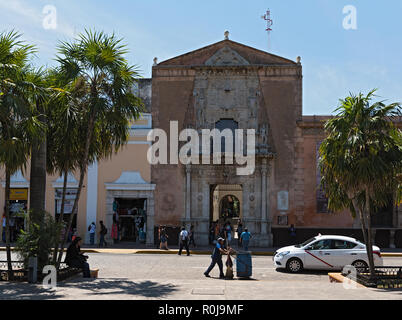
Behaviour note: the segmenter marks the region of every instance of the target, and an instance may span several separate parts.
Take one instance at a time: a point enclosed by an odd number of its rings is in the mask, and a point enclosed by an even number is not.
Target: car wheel
[[[360,260],[358,260],[354,262],[353,261],[352,266],[356,268],[356,270],[360,272],[366,270],[364,269],[368,268],[368,264],[364,261]]]
[[[303,269],[303,265],[300,259],[296,258],[290,258],[286,264],[286,269],[290,272],[295,273],[299,272]]]

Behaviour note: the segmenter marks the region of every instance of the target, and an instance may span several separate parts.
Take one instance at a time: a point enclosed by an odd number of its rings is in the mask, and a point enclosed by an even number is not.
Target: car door
[[[305,260],[304,267],[308,269],[332,269],[333,265],[331,264],[332,240],[330,239],[323,239],[315,242],[309,245],[305,250],[306,254],[305,255]]]
[[[335,268],[339,269],[343,269],[343,266],[350,265],[359,258],[359,254],[358,250],[354,250],[357,244],[346,240],[338,239],[334,239],[332,242],[333,248],[331,254],[331,263]]]

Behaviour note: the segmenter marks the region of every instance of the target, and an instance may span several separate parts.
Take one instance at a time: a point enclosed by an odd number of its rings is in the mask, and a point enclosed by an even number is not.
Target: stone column
[[[207,181],[203,181],[202,184],[202,216],[201,221],[198,222],[198,230],[194,230],[196,231],[196,237],[199,236],[196,239],[197,243],[200,243],[200,245],[205,245],[206,247],[209,243],[208,236],[209,238],[209,233],[210,211],[210,186]],[[199,201],[199,199],[196,200]]]
[[[263,159],[261,170],[261,222],[261,235],[263,236],[267,234],[267,166],[266,159]]]
[[[242,185],[242,198],[241,202],[242,206],[241,215],[241,220],[242,220],[244,224],[248,219],[250,215],[250,201],[251,193],[249,189],[249,181],[246,182],[246,183]],[[252,197],[253,201],[255,200],[255,196],[253,195]]]
[[[270,223],[268,217],[268,209],[267,211],[268,205],[267,196],[268,190],[267,185],[268,169],[267,158],[262,159],[261,174],[261,230],[259,240],[259,244],[257,245],[264,247],[268,247],[272,246],[272,235],[270,229]]]
[[[155,217],[154,210],[154,200],[153,193],[151,196],[147,198],[147,213],[146,232],[146,246],[153,246],[154,244],[154,215]]]
[[[201,215],[203,220],[208,220],[209,222],[210,214],[210,186],[207,181],[203,181],[202,184],[202,208],[202,213]]]
[[[191,167],[190,165],[186,165],[186,189],[185,208],[185,217],[184,222],[186,226],[189,225],[191,218]]]

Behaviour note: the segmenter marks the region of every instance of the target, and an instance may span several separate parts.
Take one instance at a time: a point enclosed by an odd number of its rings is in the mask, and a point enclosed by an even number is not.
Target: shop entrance
[[[11,242],[16,241],[18,236],[22,230],[26,230],[26,221],[28,198],[28,189],[16,189],[10,188],[10,199],[9,203],[10,217],[10,236]]]
[[[146,222],[147,198],[115,198],[113,203],[114,219],[118,224],[120,239],[119,237],[119,241],[141,242],[145,242],[145,238],[141,235],[146,231]]]

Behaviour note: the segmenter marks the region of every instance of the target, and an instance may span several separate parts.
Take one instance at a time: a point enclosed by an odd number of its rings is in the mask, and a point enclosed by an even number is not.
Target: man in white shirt
[[[188,243],[189,237],[187,230],[186,231],[184,227],[182,227],[179,237],[179,241],[180,247],[178,255],[180,256],[184,246],[186,248],[187,256],[189,256],[190,255]]]
[[[90,244],[93,245],[94,245],[95,241],[95,238],[96,226],[94,222],[92,222],[88,229],[89,229],[90,237]]]

